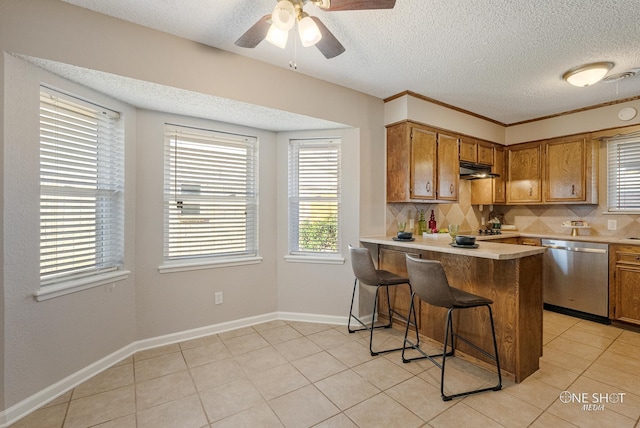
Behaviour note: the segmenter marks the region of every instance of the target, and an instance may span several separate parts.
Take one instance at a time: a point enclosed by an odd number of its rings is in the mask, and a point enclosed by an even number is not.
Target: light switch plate
[[[616,230],[617,228],[617,221],[615,220],[608,220],[608,230]]]

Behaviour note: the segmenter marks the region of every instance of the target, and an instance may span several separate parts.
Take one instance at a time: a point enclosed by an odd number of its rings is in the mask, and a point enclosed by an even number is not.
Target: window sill
[[[121,271],[115,271],[68,281],[63,282],[42,287],[34,293],[34,296],[37,301],[43,301],[88,289],[115,282],[124,280],[128,278],[130,271],[125,270]]]
[[[158,267],[158,269],[161,274],[166,273],[172,273],[176,272],[197,270],[228,267],[257,264],[262,262],[263,258],[259,256],[254,256],[254,257],[232,258],[234,259],[214,260],[210,259],[193,262],[182,261],[178,262],[169,262]]]
[[[344,264],[346,260],[342,257],[337,255],[327,256],[296,255],[285,255],[285,261],[293,263],[300,263],[323,264]]]

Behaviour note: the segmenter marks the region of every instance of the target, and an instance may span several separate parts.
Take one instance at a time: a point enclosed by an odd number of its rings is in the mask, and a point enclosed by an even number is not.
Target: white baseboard
[[[14,423],[28,414],[52,401],[56,398],[103,371],[136,352],[136,344],[132,343],[76,372],[65,378],[12,406],[0,413],[0,427],[4,428]]]
[[[23,418],[32,412],[45,405],[96,375],[138,351],[154,348],[233,330],[275,320],[295,321],[343,325],[347,325],[347,317],[285,312],[275,312],[257,316],[240,319],[170,334],[137,341],[130,344],[97,361],[65,378],[10,407],[0,413],[0,428],[5,428]]]

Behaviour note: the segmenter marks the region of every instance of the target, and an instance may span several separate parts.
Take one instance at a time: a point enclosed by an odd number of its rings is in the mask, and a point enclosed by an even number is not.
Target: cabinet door
[[[386,145],[387,151],[386,174],[387,184],[386,188],[387,196],[387,202],[401,202],[408,199],[408,192],[407,194],[408,183],[409,151],[408,136],[405,132],[406,128],[404,124],[398,124],[387,128],[387,138]]]
[[[506,203],[506,187],[505,154],[504,148],[498,147],[494,147],[494,161],[492,169],[492,172],[496,173],[500,176],[493,179],[493,203]]]
[[[438,167],[437,172],[438,176],[437,185],[438,185],[437,198],[441,200],[457,201],[458,197],[459,169],[459,149],[458,138],[442,134],[438,134],[437,155]]]
[[[616,267],[616,281],[615,285],[616,289],[615,293],[616,299],[614,310],[613,319],[635,324],[640,326],[640,266],[630,266],[619,264]]]
[[[473,163],[477,163],[478,160],[477,155],[477,141],[465,137],[460,139],[459,160],[461,161]]]
[[[586,138],[578,138],[576,139],[550,142],[546,143],[545,157],[546,161],[545,175],[546,181],[545,200],[549,202],[578,201],[586,201],[585,189],[586,185],[586,161],[585,157],[586,145]]]
[[[494,149],[492,145],[485,144],[481,143],[478,143],[477,152],[478,163],[481,164],[491,166],[494,164]]]
[[[507,194],[507,203],[538,203],[542,202],[541,182],[541,144],[536,144],[508,149],[508,171]]]
[[[410,195],[411,199],[435,199],[436,195],[436,172],[437,142],[435,133],[417,128],[412,128],[411,133],[411,150],[410,173],[411,178]]]

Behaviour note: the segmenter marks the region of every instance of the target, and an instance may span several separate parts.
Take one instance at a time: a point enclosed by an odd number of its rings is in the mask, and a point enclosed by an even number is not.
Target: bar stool
[[[409,327],[407,324],[402,353],[402,359],[404,363],[420,359],[428,359],[441,369],[441,385],[440,390],[443,401],[448,401],[454,398],[487,391],[497,391],[501,389],[502,382],[494,324],[491,306],[492,300],[466,292],[450,286],[442,265],[439,261],[419,259],[406,255],[408,274],[415,293],[423,301],[433,306],[447,308],[447,315],[443,350],[441,354],[428,355],[419,347],[419,343],[413,344],[407,339]],[[466,343],[494,361],[498,376],[498,383],[494,386],[448,395],[444,394],[445,365],[447,357],[453,356],[455,351],[455,342],[456,338]],[[455,310],[460,310],[484,306],[488,309],[493,339],[494,354],[492,355],[473,343],[454,332],[452,320],[452,315]],[[411,348],[417,350],[422,356],[409,359],[405,359],[405,350]],[[415,313],[414,300],[412,295],[409,316]],[[447,352],[448,342],[451,338],[451,351]],[[439,357],[443,358],[441,364],[433,359]]]
[[[393,314],[397,312],[392,309],[390,302],[389,291],[389,287],[404,284],[408,284],[411,295],[413,296],[413,291],[408,278],[397,275],[388,271],[375,269],[370,252],[367,248],[349,246],[352,266],[355,277],[348,322],[348,329],[349,333],[366,330],[370,331],[370,339],[369,347],[371,356],[389,352],[402,350],[405,347],[373,351],[373,333],[374,329],[385,328],[390,328],[392,325]],[[369,286],[375,287],[375,296],[373,304],[372,320],[370,326],[366,324],[353,314],[353,306],[358,283]],[[380,287],[386,287],[387,293],[388,316],[389,320],[388,324],[382,325],[374,326],[377,310],[378,295]],[[353,317],[363,328],[355,329],[351,329],[351,321]],[[413,324],[416,328],[416,343],[419,343],[419,338],[416,319],[416,315],[414,312]],[[410,323],[409,319],[397,314],[407,321],[407,328],[405,334],[405,341],[408,332]]]

